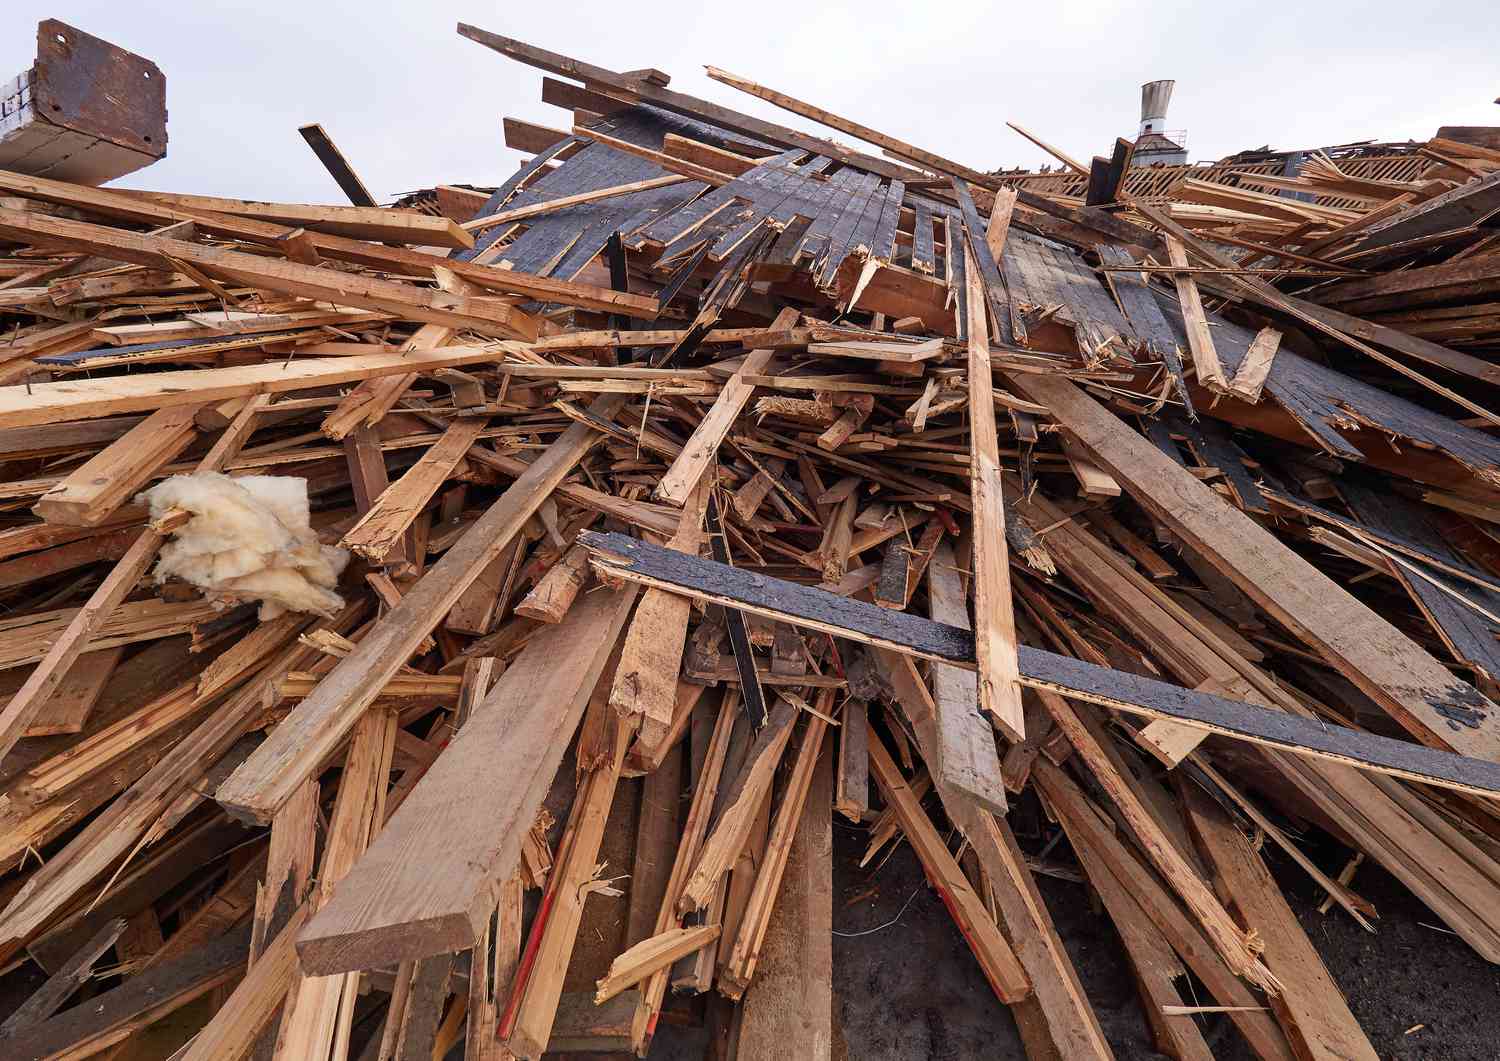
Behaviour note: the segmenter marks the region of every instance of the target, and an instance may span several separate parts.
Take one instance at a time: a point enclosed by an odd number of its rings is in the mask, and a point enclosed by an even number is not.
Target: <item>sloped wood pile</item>
[[[831,815],[869,829],[869,856],[908,843],[998,998],[1010,1006],[1029,1057],[1113,1057],[1006,818],[1012,804],[1039,801],[1052,824],[1051,862],[1069,859],[1116,924],[1161,1053],[1209,1058],[1204,1006],[1265,1058],[1377,1057],[1265,866],[1269,850],[1308,872],[1341,916],[1378,930],[1352,867],[1381,864],[1485,960],[1500,961],[1500,732],[1492,700],[1500,677],[1500,464],[1493,355],[1500,155],[1439,143],[1445,173],[1406,188],[1324,172],[1300,179],[1368,199],[1367,211],[1194,185],[1153,206],[1120,193],[1123,160],[1100,159],[1086,204],[1050,200],[720,70],[714,76],[883,150],[871,155],[675,92],[659,70],[615,72],[463,26],[462,35],[544,71],[543,98],[572,112],[560,130],[507,122],[533,158],[492,194],[446,185],[408,209],[316,206],[107,190],[0,172],[3,529],[0,533],[1,940],[7,964],[48,978],[0,1027],[5,1057],[345,1058],[538,1057],[545,1051],[647,1054],[662,1021],[711,1020],[715,1056],[825,1058],[831,1051]],[[258,613],[259,591],[158,581],[154,565],[204,514],[137,499],[156,481],[217,473],[304,481],[317,539],[351,554],[328,615]],[[1312,827],[1348,847],[1351,870],[1334,880],[1305,856],[1292,831]]]

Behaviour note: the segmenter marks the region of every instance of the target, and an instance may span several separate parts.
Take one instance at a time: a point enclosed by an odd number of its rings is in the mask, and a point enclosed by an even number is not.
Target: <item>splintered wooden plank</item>
[[[1275,984],[1244,931],[1237,925],[1147,805],[1133,776],[1117,766],[1106,737],[1089,725],[1065,699],[1045,691],[1040,695],[1044,706],[1130,826],[1144,852],[1185,903],[1224,961],[1235,973],[1268,990]]]
[[[678,910],[682,915],[701,909],[709,903],[718,883],[743,848],[760,807],[769,794],[775,771],[790,739],[798,710],[783,698],[772,708],[768,722],[758,733],[741,770],[724,796],[717,817],[678,899]]]
[[[972,502],[975,638],[978,667],[979,703],[1011,741],[1023,741],[1025,725],[1017,680],[1016,643],[998,444],[985,300],[988,283],[982,276],[975,257],[983,243],[983,233],[967,231],[966,299],[969,361],[967,366],[970,422],[970,481]]]
[[[520,221],[573,206],[594,202],[600,200],[682,183],[690,178],[675,174],[669,175],[563,196],[480,216],[464,223],[459,227],[468,232],[482,231],[503,224]]]
[[[652,588],[645,591],[627,633],[609,697],[611,706],[622,716],[639,720],[638,744],[642,757],[654,758],[672,728],[691,604],[687,598]],[[702,539],[702,524],[712,483],[705,478],[698,483],[683,510],[678,530],[667,547],[696,554]]]
[[[808,352],[820,355],[875,360],[884,362],[919,363],[941,355],[944,350],[943,339],[932,339],[920,342],[851,341],[808,343]]]
[[[377,563],[382,562],[427,503],[447,479],[486,426],[487,417],[460,417],[450,425],[440,439],[395,483],[383,490],[356,524],[343,536],[342,545]]]
[[[3,1041],[3,1053],[9,1058],[82,1058],[96,1054],[221,985],[243,975],[249,931],[248,924],[210,944],[126,980],[118,986]]]
[[[956,734],[934,728],[933,739],[924,745],[924,758],[951,800],[962,800],[976,808],[986,808],[1003,813],[1007,805],[990,723],[978,711],[975,685],[970,680],[968,713],[974,718],[966,727],[967,731]],[[941,712],[912,658],[898,652],[877,648],[875,655],[883,674],[908,718],[919,731],[928,726],[937,727]],[[961,716],[945,721],[949,727],[965,722]],[[944,742],[956,738],[962,743],[957,747],[944,747]],[[984,761],[986,740],[993,767]]]
[[[551,624],[560,622],[572,605],[588,576],[589,570],[587,550],[575,544],[548,570],[526,596],[515,606],[514,613],[519,616]]]
[[[1103,866],[1095,864],[1087,880],[1098,894],[1130,960],[1147,1019],[1159,1050],[1176,1061],[1213,1061],[1213,1055],[1195,1021],[1187,1015],[1168,1020],[1160,1007],[1183,1004],[1183,997],[1176,984],[1187,979],[1187,970],[1165,937],[1126,888]]]
[[[674,928],[636,944],[615,957],[606,976],[598,981],[594,999],[596,1004],[602,1004],[656,972],[671,965],[680,958],[699,950],[717,938],[722,926],[705,924],[696,926]]]
[[[1080,452],[1068,439],[1064,438],[1062,442],[1062,449],[1071,469],[1078,481],[1080,492],[1086,496],[1111,498],[1120,496],[1121,488],[1117,482]]]
[[[499,897],[499,886],[518,865],[522,837],[528,830],[634,601],[634,590],[600,591],[577,603],[561,624],[540,628],[404,802],[298,938],[297,948],[304,970],[314,975],[374,968],[474,946]],[[473,785],[476,777],[490,778],[481,794]]]
[[[1431,655],[1244,514],[1235,509],[1073,384],[1059,378],[1017,373],[1011,376],[1013,385],[1031,399],[1046,405],[1065,430],[1143,506],[1180,536],[1260,606],[1319,653],[1424,743],[1481,759],[1500,760],[1500,724],[1493,705],[1469,685],[1457,679]]]
[[[1190,349],[1198,381],[1211,390],[1222,393],[1228,391],[1228,383],[1210,329],[1196,280],[1189,273],[1175,273],[1173,277],[1177,292]],[[1189,267],[1186,250],[1179,240],[1168,233],[1166,239],[1170,264],[1175,267],[1185,269]]]
[[[1273,1018],[1263,1010],[1262,1000],[1223,961],[1198,926],[1117,835],[1103,811],[1091,802],[1064,771],[1044,758],[1038,760],[1033,774],[1039,789],[1063,827],[1088,877],[1105,881],[1101,894],[1109,903],[1117,894],[1131,897],[1220,1004],[1240,1008],[1229,1015],[1259,1057],[1271,1061],[1292,1061],[1294,1055]],[[1111,876],[1120,887],[1110,887]]]
[[[950,786],[973,798],[979,805],[997,813],[1005,813],[1007,805],[993,728],[979,709],[976,683],[972,673],[955,666],[938,663],[932,667],[932,704],[937,738],[929,766],[939,783]],[[936,548],[928,570],[929,616],[935,621],[965,629],[971,626],[953,548],[945,541]]]
[[[655,496],[676,505],[683,505],[695,486],[715,460],[718,448],[756,388],[744,377],[761,374],[774,356],[775,349],[757,349],[749,352],[733,375],[723,384],[712,407],[700,422],[657,486]],[[794,309],[786,309],[779,314],[771,326],[771,330],[782,330],[793,327],[800,314]]]
[[[1377,1061],[1378,1056],[1340,991],[1257,851],[1217,804],[1192,784],[1182,787],[1190,824],[1200,849],[1212,865],[1224,896],[1238,911],[1245,928],[1256,933],[1264,947],[1264,960],[1282,987],[1269,1001],[1290,1041],[1297,1043],[1299,1056],[1330,1061]]]
[[[866,723],[868,715],[866,703],[852,699],[845,702],[840,726],[838,767],[833,808],[857,824],[863,823],[865,815],[869,812],[869,781]]]
[[[631,726],[624,720],[610,719],[602,726],[609,733],[602,763],[584,772],[543,902],[545,913],[535,920],[527,947],[527,963],[513,988],[513,995],[498,1027],[507,1048],[520,1057],[539,1057],[547,1049],[581,923],[591,881],[595,879],[603,835],[615,797]],[[598,696],[594,705],[601,718],[609,709]]]
[[[528,466],[474,525],[375,626],[295,710],[277,725],[273,733],[220,787],[215,797],[228,809],[265,822],[336,747],[355,721],[451,609],[463,592],[505,548],[535,511],[601,436],[582,424],[573,424]],[[596,416],[611,416],[624,402],[619,396],[604,396],[589,407]]]
[[[446,617],[443,625],[446,630],[478,636],[490,633],[500,611],[509,598],[509,590],[527,542],[528,535],[524,532],[512,539],[503,552],[489,563],[479,577],[464,591]]]
[[[147,417],[114,442],[102,449],[43,495],[32,509],[38,516],[50,523],[77,526],[95,526],[107,520],[132,494],[144,487],[154,473],[185,450],[197,436],[194,417],[200,406],[184,405],[159,410]]]
[[[395,712],[378,707],[364,714],[356,725],[341,772],[338,795],[329,822],[328,835],[310,903],[313,908],[325,901],[340,880],[344,877],[384,821],[386,795],[398,725]],[[328,1055],[336,1041],[348,1042],[359,979],[357,975],[317,977],[299,968],[292,978],[278,1036],[278,1057],[315,1057]]]
[[[144,575],[165,539],[163,535],[148,527],[142,531],[130,548],[50,645],[21,688],[0,711],[0,758],[7,754],[30,727],[45,705],[61,688],[72,666],[85,651],[114,611]]]
[[[116,667],[124,650],[122,646],[84,654],[72,666],[62,683],[27,728],[25,736],[29,737],[76,733],[81,731]],[[18,684],[0,684],[0,697],[8,697],[19,688]]]
[[[82,984],[93,976],[93,965],[116,941],[126,929],[127,921],[123,918],[115,918],[108,921],[51,976],[0,1024],[0,1039],[18,1034],[49,1018]]]
[[[1033,994],[1011,1006],[1028,1056],[1105,1060],[1113,1056],[1022,854],[1002,815],[989,813],[964,790],[940,779],[936,786],[947,816],[961,831],[989,880],[988,902],[1005,937],[1013,943],[1017,957],[1032,983]],[[903,672],[915,676],[914,668],[899,668],[892,664],[911,660],[886,652],[876,653],[885,673],[897,679],[892,682],[898,701],[910,721],[924,760],[933,763],[939,738],[933,719],[911,691],[921,684],[898,679]],[[865,862],[895,833],[896,819],[891,807],[875,827]],[[922,800],[931,782],[923,774],[911,784],[913,795]],[[1035,724],[1027,743],[1038,747],[1045,736]]]
[[[738,693],[731,687],[724,694],[719,704],[701,768],[694,784],[692,797],[653,928],[654,935],[680,925],[677,902],[707,832],[737,715]],[[652,975],[640,992],[632,1033],[636,1054],[647,1054],[667,986],[668,970],[663,969]]]
[[[1463,756],[1223,698],[1021,645],[1018,650],[1020,681],[1024,685],[1138,715],[1179,721],[1216,733],[1295,753],[1479,794],[1500,792],[1500,762]],[[578,540],[595,554],[595,566],[611,577],[674,590],[695,598],[907,654],[973,669],[975,661],[972,632],[808,587],[677,553],[620,535],[584,532]]]
[[[967,239],[959,240],[968,247],[964,257],[966,294],[964,309],[971,323],[984,317],[982,311],[968,296],[976,291],[980,294],[980,305],[987,302],[998,338],[1007,343],[1014,341],[1010,293],[996,257],[991,250],[988,230],[982,224],[968,186],[956,177],[950,181],[959,205],[959,214],[950,214],[951,224],[967,233]],[[1003,247],[1008,231],[1007,227],[996,229],[995,238]],[[1007,220],[1003,203],[1000,217],[991,219],[997,222]],[[950,255],[958,255],[958,249],[950,243]],[[986,327],[984,336],[987,344],[990,330]],[[963,223],[959,227],[959,215]],[[988,384],[989,376],[983,379]]]
[[[1028,1057],[1054,1057],[1077,1061],[1112,1061],[1113,1053],[1038,889],[1031,870],[1004,817],[965,806],[954,807],[953,801],[944,795],[944,808],[960,826],[990,883],[988,896],[998,924],[1007,939],[1012,941],[1018,960],[1032,983],[1032,994],[1011,1006]]]
[[[1228,386],[1231,394],[1251,403],[1258,402],[1265,382],[1270,372],[1282,338],[1282,333],[1275,328],[1264,327],[1256,335]]]
[[[736,927],[726,932],[726,956],[720,970],[718,989],[727,997],[738,999],[755,979],[755,975],[785,873],[814,782],[826,785],[827,767],[820,767],[822,746],[829,724],[817,715],[810,715],[798,753],[776,811],[775,822],[766,830],[766,819],[769,803],[763,805],[759,827],[761,834],[758,847],[752,840],[753,856],[736,864],[735,875],[748,875],[755,869],[753,880],[740,882],[750,886]],[[866,733],[856,746],[866,755],[860,785],[868,787],[867,728],[862,710],[853,714],[846,709],[841,728],[846,730],[857,723]],[[827,819],[829,799],[820,792],[821,803],[810,812],[816,818]],[[834,697],[831,689],[819,696],[819,710],[830,709]],[[840,758],[848,758],[841,746]]]

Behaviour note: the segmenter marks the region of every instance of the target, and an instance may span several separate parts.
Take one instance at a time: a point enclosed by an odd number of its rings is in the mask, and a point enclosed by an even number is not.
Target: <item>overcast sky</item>
[[[1261,145],[1290,149],[1364,140],[1427,139],[1443,124],[1500,125],[1499,32],[1492,0],[1435,0],[1422,6],[1378,0],[1251,5],[1184,0],[1050,0],[1026,4],[757,1],[753,3],[504,3],[449,0],[53,0],[8,14],[0,45],[0,79],[16,74],[33,62],[38,11],[154,59],[167,76],[168,158],[119,182],[131,187],[287,201],[344,202],[295,129],[302,123],[321,122],[378,200],[437,183],[495,184],[523,157],[503,146],[503,115],[566,129],[570,115],[540,101],[541,74],[456,35],[459,20],[615,70],[654,66],[672,75],[672,88],[787,124],[827,132],[705,77],[704,63],[721,67],[980,169],[1039,165],[1048,158],[1003,125],[1011,119],[1079,158],[1107,152],[1116,135],[1134,136],[1139,118],[1139,85],[1148,79],[1177,79],[1167,127],[1188,130],[1190,159],[1210,159]]]

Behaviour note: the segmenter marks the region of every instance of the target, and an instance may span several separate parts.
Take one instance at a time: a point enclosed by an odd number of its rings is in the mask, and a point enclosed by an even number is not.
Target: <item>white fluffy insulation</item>
[[[175,507],[192,513],[194,517],[174,532],[174,539],[163,546],[154,574],[158,584],[175,577],[201,588],[210,598],[232,602],[259,600],[262,622],[289,612],[309,612],[328,617],[343,608],[343,599],[333,590],[351,555],[344,549],[320,544],[311,526],[305,478],[266,476],[231,477],[214,472],[172,476],[139,495],[155,520]]]

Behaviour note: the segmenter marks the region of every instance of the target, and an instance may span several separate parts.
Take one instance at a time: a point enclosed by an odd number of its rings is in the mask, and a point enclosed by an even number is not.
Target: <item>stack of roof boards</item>
[[[1087,884],[1119,932],[1157,1051],[1178,1059],[1212,1057],[1227,1034],[1259,1058],[1373,1058],[1388,1049],[1362,1029],[1266,864],[1289,865],[1342,917],[1376,930],[1352,867],[1378,863],[1483,960],[1500,963],[1500,439],[1500,152],[1477,135],[1433,140],[1412,180],[1352,173],[1330,154],[1291,177],[1184,175],[1167,189],[1131,192],[1128,143],[1078,187],[1036,191],[1014,174],[986,174],[718,69],[711,76],[884,152],[873,155],[681,93],[656,69],[620,73],[463,25],[462,36],[543,71],[542,98],[572,112],[557,130],[507,120],[507,138],[533,157],[491,194],[452,184],[409,199],[421,209],[291,204],[107,189],[0,172],[0,499],[0,867],[0,961],[42,983],[0,1026],[5,1058],[534,1058],[550,1051],[648,1055],[660,1027],[709,1022],[714,1056],[828,1058],[834,1039],[832,817],[848,818],[870,850],[907,844],[957,925],[951,962],[975,962],[1035,1059],[1128,1056],[1105,1032],[1033,877],[1034,866]],[[285,606],[286,555],[347,561],[316,615]],[[255,508],[249,477],[292,479],[305,507]],[[1302,850],[1302,832],[1331,836],[1351,865],[1334,877]],[[160,579],[158,556],[211,555],[202,577]]]

